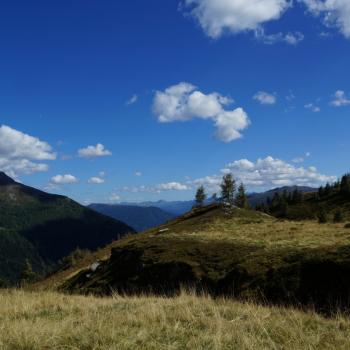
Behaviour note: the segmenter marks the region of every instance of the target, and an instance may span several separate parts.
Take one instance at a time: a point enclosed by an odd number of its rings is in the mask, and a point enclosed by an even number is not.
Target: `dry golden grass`
[[[0,350],[9,350],[64,349],[107,350],[142,349],[147,350],[174,349],[218,349],[246,350],[283,349],[287,350],[312,349],[350,349],[350,321],[341,316],[331,319],[324,318],[312,312],[306,313],[299,311],[274,307],[267,307],[221,299],[215,301],[207,297],[197,297],[185,293],[176,298],[142,297],[126,297],[102,298],[71,296],[47,292],[33,293],[13,290],[0,292]]]
[[[315,221],[283,221],[270,218],[256,221],[237,218],[223,220],[221,219],[214,220],[197,231],[187,233],[188,237],[192,237],[201,238],[207,240],[225,240],[245,242],[255,244],[261,244],[270,247],[299,247],[316,248],[341,245],[350,244],[350,229],[344,227],[344,223],[336,224],[331,223],[325,224],[320,224]],[[179,235],[183,235],[182,231]]]

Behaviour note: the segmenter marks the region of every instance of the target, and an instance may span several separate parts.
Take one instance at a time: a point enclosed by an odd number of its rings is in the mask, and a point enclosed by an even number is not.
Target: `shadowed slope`
[[[0,256],[8,256],[6,264],[0,265],[0,276],[13,282],[18,280],[26,259],[30,261],[37,272],[43,273],[48,266],[52,265],[78,247],[94,250],[107,244],[134,230],[126,224],[100,214],[77,203],[66,197],[51,194],[17,183],[3,173],[0,174]],[[15,249],[16,244],[20,247],[28,247],[25,249]],[[9,250],[13,253],[8,257]]]

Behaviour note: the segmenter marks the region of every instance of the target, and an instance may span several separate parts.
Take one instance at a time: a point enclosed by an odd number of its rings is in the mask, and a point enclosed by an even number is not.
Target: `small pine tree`
[[[195,198],[196,204],[198,206],[203,206],[204,203],[207,197],[204,186],[200,186],[197,190]]]
[[[321,209],[318,215],[318,222],[321,224],[327,223],[328,221],[327,213],[325,209]]]
[[[325,193],[325,190],[323,186],[321,186],[318,191],[319,198],[320,198],[324,197]]]
[[[236,183],[232,174],[230,173],[225,175],[224,175],[221,186],[221,193],[223,202],[232,206],[234,205],[235,198],[236,184]]]
[[[35,272],[33,271],[32,266],[29,260],[27,258],[26,260],[21,273],[21,279],[22,283],[28,283],[33,282],[36,276]]]
[[[327,183],[324,190],[324,196],[329,196],[331,193],[332,189],[330,184],[328,183]]]
[[[245,187],[243,183],[241,183],[238,189],[238,192],[236,198],[236,203],[237,207],[246,209],[247,208],[249,207],[248,199],[246,193]]]
[[[344,221],[344,216],[342,211],[341,210],[337,210],[334,214],[333,222],[336,223],[340,223]]]
[[[350,193],[350,175],[348,174],[342,177],[340,185],[340,192],[345,195],[349,195]]]

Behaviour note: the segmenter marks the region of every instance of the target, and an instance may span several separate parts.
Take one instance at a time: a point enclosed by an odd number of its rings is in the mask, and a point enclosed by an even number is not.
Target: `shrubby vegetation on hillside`
[[[292,194],[285,191],[282,195],[276,192],[273,198],[268,198],[266,204],[258,205],[256,209],[275,216],[279,218],[285,218],[295,220],[318,219],[321,224],[328,221],[341,222],[350,217],[350,174],[346,174],[338,181],[332,184],[328,184],[319,188],[318,192],[304,194],[296,189]]]

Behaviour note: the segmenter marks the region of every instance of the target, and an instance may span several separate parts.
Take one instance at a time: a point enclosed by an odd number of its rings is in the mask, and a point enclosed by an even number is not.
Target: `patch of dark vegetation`
[[[178,294],[183,287],[195,289],[200,293],[204,290],[215,296],[225,296],[266,301],[277,304],[314,305],[319,311],[327,312],[335,308],[346,308],[350,306],[350,245],[335,249],[280,249],[268,250],[262,246],[224,242],[186,241],[175,238],[154,237],[129,241],[113,249],[111,258],[95,271],[83,270],[61,287],[64,291],[102,295],[109,295],[114,292],[130,294],[141,294],[148,293],[172,296]]]
[[[276,192],[272,198],[267,198],[266,203],[257,205],[256,209],[279,218],[285,218],[291,220],[299,220],[318,219],[321,224],[331,220],[335,223],[343,222],[345,219],[350,217],[350,174],[346,174],[338,181],[332,184],[328,184],[324,187],[319,187],[318,192],[306,193],[302,193],[296,188],[294,192],[289,192],[286,190],[282,193]]]

